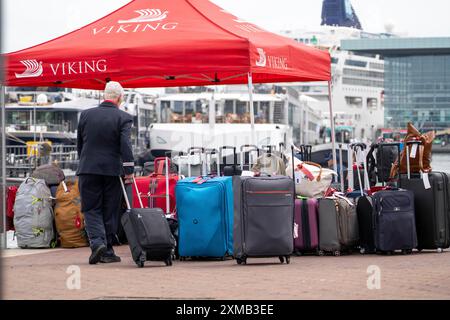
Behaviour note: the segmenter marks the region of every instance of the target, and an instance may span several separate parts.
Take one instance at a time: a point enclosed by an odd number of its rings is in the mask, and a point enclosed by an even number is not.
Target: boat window
[[[356,60],[349,59],[345,61],[345,65],[359,67],[365,68],[367,66],[367,62],[358,60]]]
[[[362,106],[362,98],[360,97],[355,97],[347,96],[345,97],[347,105],[352,106],[350,107],[354,107],[361,108]]]
[[[371,110],[377,109],[378,103],[378,99],[376,98],[367,98],[367,108],[369,109],[373,109]]]
[[[242,115],[248,112],[247,109],[247,102],[242,101],[238,101],[236,105],[236,112],[238,115]]]

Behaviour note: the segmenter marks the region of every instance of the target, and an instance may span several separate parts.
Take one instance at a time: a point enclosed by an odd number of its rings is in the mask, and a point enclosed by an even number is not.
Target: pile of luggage
[[[88,247],[88,240],[84,225],[84,218],[81,209],[81,203],[77,178],[66,179],[63,171],[55,165],[49,164],[37,168],[20,186],[9,186],[7,192],[7,219],[8,230],[12,236],[9,241],[21,248],[49,248],[59,246],[66,248]]]
[[[174,207],[178,224],[177,237],[177,252],[181,260],[205,258],[225,259],[229,257],[235,258],[238,264],[246,264],[248,258],[267,257],[276,257],[289,264],[291,254],[339,255],[354,252],[391,254],[398,251],[409,255],[414,250],[435,249],[440,252],[450,246],[450,178],[448,174],[424,170],[424,165],[413,165],[417,159],[431,157],[423,151],[429,147],[419,139],[408,139],[401,150],[401,144],[389,143],[376,144],[370,150],[363,144],[349,145],[350,160],[348,179],[345,184],[337,173],[309,161],[308,147],[292,148],[290,157],[284,155],[274,147],[242,146],[239,165],[236,148],[227,146],[216,150],[193,148],[183,155],[188,158],[196,156],[205,161],[199,161],[202,173],[186,178],[171,172],[170,193],[168,198]],[[229,158],[222,155],[226,149],[232,150],[233,164],[227,165]],[[375,168],[375,181],[369,178],[372,173],[369,168]],[[189,160],[184,162],[177,159],[177,163],[193,163]],[[339,188],[339,182],[350,188]],[[406,164],[403,170],[401,164],[403,160]],[[167,204],[158,206],[167,209]],[[212,155],[216,155],[214,164]],[[400,154],[400,162],[396,161]]]
[[[152,173],[136,177],[130,185],[122,184],[126,207],[121,219],[120,243],[128,242],[134,262],[141,268],[149,260],[163,261],[170,267],[174,258],[187,259],[220,259],[235,258],[238,264],[246,264],[249,258],[274,257],[289,264],[291,254],[339,255],[354,252],[391,254],[397,251],[407,254],[425,249],[442,250],[450,247],[450,174],[431,171],[431,152],[432,134],[422,135],[410,125],[404,143],[376,143],[369,148],[363,144],[353,144],[348,147],[348,169],[343,169],[342,160],[337,172],[311,162],[311,146],[292,147],[286,155],[282,147],[245,145],[240,147],[240,161],[235,147],[225,146],[218,149],[191,148],[186,152],[155,159]],[[51,182],[49,178],[36,176],[24,182],[17,191],[14,207],[14,223],[20,247],[49,247],[55,239],[53,220],[62,247],[87,246],[76,180],[66,180],[63,176]],[[50,190],[56,186],[53,197]]]

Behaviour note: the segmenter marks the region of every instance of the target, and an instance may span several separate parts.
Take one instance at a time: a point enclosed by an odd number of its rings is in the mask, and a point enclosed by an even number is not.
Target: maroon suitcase
[[[294,250],[297,254],[308,253],[315,253],[317,250],[319,245],[318,226],[318,200],[310,198],[311,199],[296,199],[295,202],[294,227]]]

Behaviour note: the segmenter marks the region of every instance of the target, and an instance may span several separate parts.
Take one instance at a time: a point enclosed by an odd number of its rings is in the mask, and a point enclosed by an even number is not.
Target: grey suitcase
[[[248,257],[279,257],[281,263],[285,262],[289,263],[293,248],[294,214],[294,183],[292,179],[282,176],[278,177],[246,177],[234,176],[233,180],[234,202],[234,256],[239,264],[246,264]]]
[[[347,252],[351,253],[353,249],[357,247],[359,243],[359,231],[356,207],[352,202],[352,201],[346,198],[324,198],[319,200],[319,255],[324,255],[327,253],[331,253],[338,257],[342,252]]]

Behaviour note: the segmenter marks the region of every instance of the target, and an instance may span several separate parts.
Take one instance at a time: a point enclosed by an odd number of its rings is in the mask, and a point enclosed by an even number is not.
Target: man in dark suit
[[[78,169],[79,183],[82,207],[85,218],[87,232],[89,237],[92,253],[89,259],[89,264],[120,262],[120,258],[115,255],[112,244],[117,232],[122,198],[122,192],[119,177],[125,175],[126,180],[132,179],[134,171],[134,162],[130,137],[133,120],[131,116],[123,111],[119,110],[119,106],[123,100],[124,90],[118,82],[109,82],[106,86],[104,94],[105,100],[98,107],[86,110],[81,114],[78,127],[77,138],[78,155],[80,160]]]

